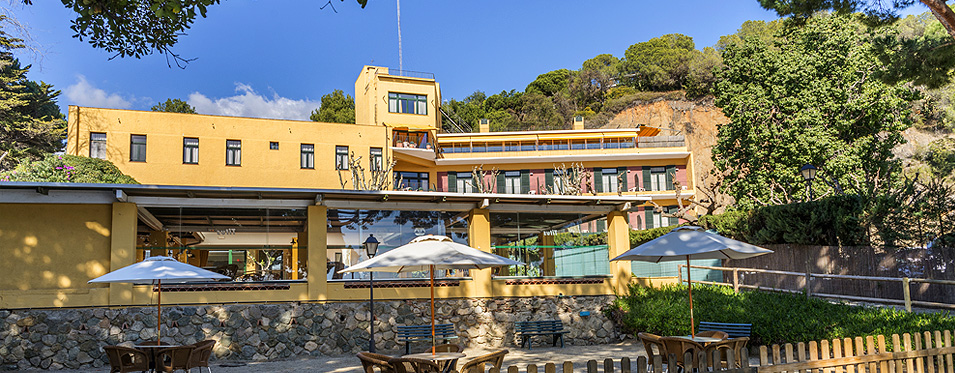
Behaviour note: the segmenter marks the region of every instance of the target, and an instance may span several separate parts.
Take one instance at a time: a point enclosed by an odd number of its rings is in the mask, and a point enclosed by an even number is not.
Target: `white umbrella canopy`
[[[636,247],[610,260],[613,261],[623,260],[655,262],[687,260],[687,278],[689,298],[691,329],[691,335],[695,335],[692,289],[692,282],[690,276],[690,259],[744,259],[774,252],[773,251],[704,231],[701,227],[693,226],[676,227],[671,232]]]
[[[161,344],[161,305],[162,283],[180,283],[230,279],[230,277],[178,261],[173,258],[164,256],[148,257],[142,261],[119,269],[89,281],[87,283],[121,283],[144,284],[154,284],[158,286],[157,309],[157,345]]]
[[[434,302],[434,271],[442,269],[482,269],[500,266],[517,265],[523,265],[523,263],[496,255],[484,252],[466,245],[453,242],[449,237],[438,235],[426,235],[414,239],[407,244],[391,250],[381,255],[346,268],[341,272],[409,272],[426,270],[430,272],[431,288],[432,353],[435,353],[434,343],[435,325]]]

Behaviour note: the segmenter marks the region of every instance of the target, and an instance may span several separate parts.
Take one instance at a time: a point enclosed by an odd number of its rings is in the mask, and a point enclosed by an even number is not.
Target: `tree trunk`
[[[944,0],[919,0],[930,9],[933,14],[941,23],[952,37],[955,38],[955,12],[947,6]]]

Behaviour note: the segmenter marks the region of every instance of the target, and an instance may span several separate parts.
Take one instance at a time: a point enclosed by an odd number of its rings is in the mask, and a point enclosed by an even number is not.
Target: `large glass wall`
[[[609,251],[603,236],[592,232],[591,226],[603,215],[586,215],[561,213],[516,212],[512,213],[494,213],[490,214],[491,224],[491,239],[495,253],[524,263],[525,265],[495,268],[494,276],[523,277],[570,277],[604,275],[609,275]]]
[[[328,252],[327,262],[328,266],[327,278],[332,281],[339,280],[368,279],[369,273],[341,273],[340,270],[368,259],[368,256],[362,245],[372,234],[380,242],[377,253],[379,255],[410,242],[417,237],[429,234],[449,236],[454,242],[468,245],[467,226],[468,212],[428,211],[359,210],[329,209],[328,214],[327,242]],[[428,272],[393,273],[375,272],[374,279],[429,278]],[[453,271],[437,271],[434,277],[445,277],[457,278],[469,276],[467,271],[461,270]]]

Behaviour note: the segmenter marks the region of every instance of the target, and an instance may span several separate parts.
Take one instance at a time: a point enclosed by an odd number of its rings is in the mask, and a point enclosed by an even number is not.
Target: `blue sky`
[[[184,69],[169,68],[163,55],[109,60],[110,55],[72,37],[68,22],[75,16],[56,1],[35,1],[33,6],[14,6],[13,13],[27,25],[43,53],[38,56],[18,52],[22,61],[35,65],[28,77],[50,83],[63,91],[60,106],[75,105],[145,110],[169,97],[187,100],[202,113],[306,120],[309,112],[317,107],[321,96],[339,88],[353,95],[355,78],[363,65],[398,67],[396,0],[371,0],[364,10],[353,0],[331,0],[331,6],[320,9],[328,0],[222,0],[182,38],[175,51],[186,58],[197,58]],[[404,69],[434,73],[441,86],[443,97],[461,99],[478,89],[491,94],[510,89],[522,89],[539,74],[561,68],[578,69],[583,61],[603,52],[621,57],[628,46],[671,32],[692,36],[698,49],[714,45],[720,36],[734,33],[745,20],[775,20],[775,13],[763,10],[756,0],[689,1],[443,1],[407,0],[400,2]]]

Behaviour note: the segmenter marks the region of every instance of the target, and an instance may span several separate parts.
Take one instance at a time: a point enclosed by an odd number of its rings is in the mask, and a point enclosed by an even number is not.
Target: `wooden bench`
[[[405,342],[406,351],[405,355],[410,354],[410,342],[424,341],[431,342],[432,338],[432,332],[431,325],[411,325],[409,326],[397,326],[396,338],[398,343]],[[434,337],[436,341],[441,339],[445,343],[451,339],[457,339],[458,337],[452,324],[435,324]]]
[[[542,321],[521,321],[516,323],[516,334],[520,339],[520,346],[523,347],[526,343],[528,348],[532,349],[531,337],[543,335],[553,335],[552,345],[556,346],[559,339],[562,348],[564,347],[563,338],[563,334],[568,332],[563,330],[563,326],[561,320],[544,320]]]
[[[752,324],[740,323],[722,323],[701,321],[697,330],[698,332],[709,331],[722,331],[727,333],[730,338],[751,337]]]

